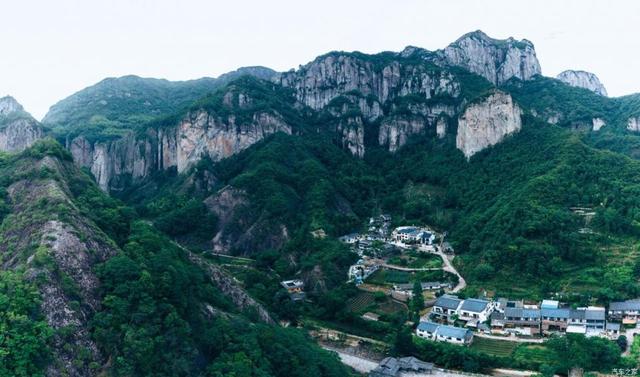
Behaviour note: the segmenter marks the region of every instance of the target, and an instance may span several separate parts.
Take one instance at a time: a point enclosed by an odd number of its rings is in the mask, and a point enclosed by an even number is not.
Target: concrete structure
[[[420,322],[416,330],[416,335],[420,337],[436,341],[440,341],[462,345],[467,345],[471,343],[473,339],[473,333],[471,330],[463,328],[439,324],[431,322]]]
[[[619,302],[612,302],[609,307],[608,314],[610,319],[616,321],[620,321],[624,324],[633,325],[637,324],[637,323],[640,318],[640,299],[635,299]]]
[[[447,320],[451,320],[453,315],[458,315],[458,310],[464,301],[455,296],[449,295],[443,295],[438,297],[434,305],[431,313],[435,316],[439,318]]]
[[[460,307],[458,311],[460,320],[470,321],[483,322],[488,320],[490,316],[494,309],[494,303],[490,301],[479,299],[465,299]]]

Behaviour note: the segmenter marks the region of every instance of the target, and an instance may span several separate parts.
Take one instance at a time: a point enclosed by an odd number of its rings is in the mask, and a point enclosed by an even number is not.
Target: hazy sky
[[[640,1],[546,1],[430,0],[294,1],[98,0],[0,0],[0,96],[12,94],[39,120],[56,101],[104,78],[129,74],[178,80],[218,75],[241,66],[262,65],[278,70],[286,70],[308,62],[318,55],[333,50],[376,52],[384,50],[400,50],[408,44],[433,50],[442,48],[466,32],[479,29],[496,38],[526,38],[534,42],[544,75],[553,76],[565,69],[582,69],[596,73],[612,97],[640,91],[640,39],[637,33],[640,17]]]

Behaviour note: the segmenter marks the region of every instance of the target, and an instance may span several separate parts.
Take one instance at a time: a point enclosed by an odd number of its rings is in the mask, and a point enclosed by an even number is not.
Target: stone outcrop
[[[430,71],[421,66],[405,66],[398,61],[392,61],[383,66],[378,66],[372,62],[347,53],[331,53],[320,57],[297,70],[283,73],[275,77],[274,81],[286,87],[293,88],[298,101],[316,110],[320,110],[329,104],[334,98],[353,91],[359,92],[365,96],[373,96],[378,102],[383,103],[391,99],[408,94],[415,94],[427,99],[437,95],[447,95],[451,97],[458,97],[460,93],[460,86],[451,73]]]
[[[557,75],[557,79],[569,85],[582,88],[587,89],[595,93],[603,96],[607,96],[607,92],[604,86],[600,81],[598,77],[594,74],[589,72],[577,70],[566,70]]]
[[[48,156],[38,160],[19,160],[15,166],[24,176],[57,177],[35,179],[25,178],[12,183],[7,190],[12,212],[7,219],[9,225],[3,228],[0,235],[5,241],[0,246],[0,252],[4,255],[2,269],[23,269],[28,280],[37,281],[42,300],[41,309],[47,322],[56,332],[52,340],[52,360],[46,371],[46,376],[92,376],[95,372],[91,367],[93,362],[102,365],[105,361],[89,332],[89,320],[100,308],[99,282],[93,268],[117,253],[117,248],[97,226],[79,213],[70,196],[66,178],[79,172],[72,166]],[[54,172],[46,175],[39,175],[41,171]]]
[[[396,152],[401,147],[405,145],[409,140],[411,136],[424,133],[426,125],[424,119],[417,117],[390,117],[384,119],[381,123],[379,133],[379,145],[388,147],[389,152]]]
[[[228,157],[245,149],[269,135],[278,132],[291,133],[291,128],[277,112],[264,111],[252,114],[249,120],[239,121],[234,114],[226,117],[218,116],[202,110],[189,113],[181,119],[178,125],[164,128],[149,128],[142,134],[131,133],[119,139],[106,141],[90,141],[81,136],[69,141],[67,147],[71,152],[77,164],[90,169],[100,187],[104,190],[118,190],[131,181],[137,181],[155,171],[176,168],[179,173],[185,171],[205,155],[215,161]]]
[[[627,130],[635,132],[640,132],[640,117],[632,117],[628,119],[627,124]]]
[[[10,114],[20,112],[24,112],[23,108],[13,97],[9,96],[4,97],[0,98],[0,116],[6,116]]]
[[[518,41],[512,38],[504,40],[497,40],[489,37],[481,31],[477,31],[466,34],[438,53],[446,64],[459,66],[484,77],[495,85],[499,85],[514,77],[523,80],[527,80],[536,75],[541,74],[541,69],[532,43],[527,40]]]
[[[496,144],[500,142],[507,136],[520,130],[522,122],[521,119],[522,111],[513,101],[510,95],[499,91],[496,91],[480,102],[471,104],[467,107],[462,115],[458,118],[458,128],[456,140],[456,146],[468,158],[488,147]]]
[[[23,108],[13,97],[7,96],[0,99],[0,151],[14,153],[22,151],[44,136],[44,131],[41,125],[26,112]]]
[[[606,126],[606,124],[604,120],[600,118],[593,118],[592,121],[592,130],[595,131],[599,131],[602,127]]]

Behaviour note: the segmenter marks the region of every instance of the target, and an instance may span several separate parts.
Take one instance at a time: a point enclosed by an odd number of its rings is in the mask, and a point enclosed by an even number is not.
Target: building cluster
[[[422,322],[416,331],[416,335],[434,340],[443,341],[459,344],[468,344],[472,341],[473,333],[469,336],[468,327],[496,334],[506,334],[510,333],[529,336],[545,336],[553,334],[575,333],[587,336],[598,336],[615,339],[620,335],[621,325],[635,325],[640,318],[640,299],[611,303],[608,311],[603,307],[592,306],[573,308],[566,306],[555,300],[544,300],[539,304],[526,304],[522,301],[516,301],[504,299],[493,300],[477,299],[461,299],[452,295],[442,295],[436,300],[430,315],[431,319],[444,323],[464,322],[464,327],[456,327],[454,331],[451,327],[432,322]],[[440,335],[438,331],[444,331],[446,336]],[[460,336],[448,336],[455,333]]]
[[[391,239],[396,242],[405,245],[432,245],[435,239],[435,235],[432,231],[428,229],[423,227],[409,226],[401,226],[393,230],[391,234]]]
[[[413,292],[414,284],[410,283],[404,283],[402,284],[394,284],[392,289],[391,294],[393,298],[402,301],[406,301],[413,297]],[[421,282],[421,287],[423,291],[437,291],[451,288],[451,283],[433,282]]]
[[[422,361],[414,357],[402,357],[404,358],[387,357],[380,362],[378,366],[369,373],[369,377],[397,377],[406,375],[423,374],[431,374],[433,370],[433,364]]]
[[[364,259],[360,259],[355,264],[350,266],[348,272],[348,280],[355,282],[356,285],[362,284],[368,277],[380,268],[380,265],[375,263],[368,263]]]

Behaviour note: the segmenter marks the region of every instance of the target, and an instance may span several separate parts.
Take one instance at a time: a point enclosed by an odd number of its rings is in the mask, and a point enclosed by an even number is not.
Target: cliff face
[[[228,157],[243,150],[267,136],[276,132],[291,133],[291,128],[280,115],[274,112],[258,112],[253,114],[248,122],[239,122],[233,114],[223,118],[202,110],[188,113],[176,126],[161,128],[148,128],[142,136],[132,132],[124,137],[115,140],[92,142],[81,136],[71,140],[68,146],[77,164],[90,169],[100,187],[104,190],[119,190],[128,183],[137,181],[156,171],[176,167],[179,173],[185,171],[205,155],[215,161]]]
[[[388,150],[393,153],[406,144],[412,136],[423,133],[426,127],[424,119],[417,117],[410,118],[408,117],[390,117],[383,120],[380,126],[379,137],[379,144],[382,146],[388,146]]]
[[[628,119],[627,124],[627,130],[635,132],[640,132],[640,117],[632,117]]]
[[[592,73],[583,71],[568,70],[559,74],[556,78],[561,81],[566,83],[572,86],[587,89],[595,93],[603,96],[607,96],[607,92],[604,86],[596,75]]]
[[[458,132],[456,140],[456,145],[458,149],[462,151],[467,158],[469,158],[478,152],[501,141],[507,136],[521,129],[521,119],[522,111],[513,101],[510,95],[502,92],[497,91],[481,102],[472,104],[468,106],[458,120]]]
[[[481,75],[494,84],[499,85],[514,77],[524,80],[528,80],[535,75],[541,74],[541,69],[532,43],[526,40],[518,41],[512,38],[501,40],[492,39],[479,30],[463,36],[439,53],[443,60],[448,64],[462,67],[474,73]]]
[[[15,153],[23,150],[30,146],[36,141],[42,138],[44,133],[42,126],[26,112],[23,108],[14,98],[7,96],[0,99],[0,150],[6,152]]]

